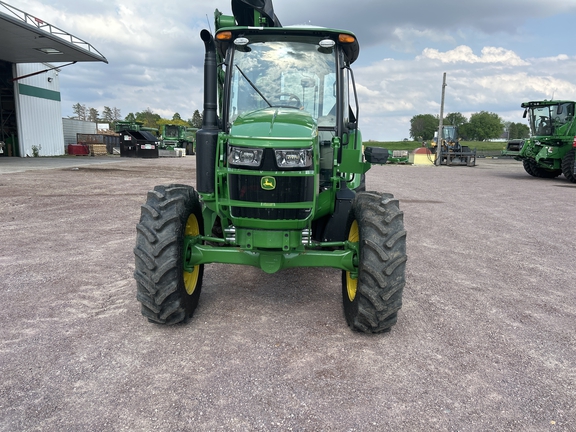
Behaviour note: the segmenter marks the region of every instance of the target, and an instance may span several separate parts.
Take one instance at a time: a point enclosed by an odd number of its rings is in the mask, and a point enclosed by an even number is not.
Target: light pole
[[[439,166],[441,163],[442,143],[443,121],[444,101],[445,97],[446,77],[446,72],[444,72],[443,77],[442,91],[441,102],[440,112],[439,125],[437,140],[435,165]]]

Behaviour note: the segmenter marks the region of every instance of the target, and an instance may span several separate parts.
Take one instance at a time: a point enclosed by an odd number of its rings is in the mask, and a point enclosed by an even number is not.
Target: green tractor
[[[576,177],[574,173],[574,165],[576,149],[576,124],[574,120],[575,108],[575,102],[571,101],[534,101],[522,103],[521,106],[525,109],[523,118],[529,117],[531,133],[531,138],[525,140],[519,144],[515,141],[509,142],[503,155],[512,156],[517,160],[522,161],[525,171],[534,177],[547,178],[555,178],[562,174],[569,182],[576,183]]]
[[[160,126],[160,136],[162,140],[162,145],[164,149],[184,148],[186,150],[186,154],[194,155],[194,148],[195,134],[197,129],[188,127],[182,125],[168,124],[164,124]]]
[[[342,270],[342,294],[345,318],[352,329],[369,333],[387,332],[396,323],[405,283],[406,235],[398,200],[390,194],[365,191],[364,175],[373,164],[386,164],[388,150],[366,147],[364,154],[358,122],[358,105],[353,73],[350,66],[358,57],[359,45],[355,35],[348,31],[314,27],[282,27],[274,13],[270,1],[232,0],[233,17],[215,13],[215,35],[204,29],[200,34],[205,45],[203,126],[197,133],[196,188],[185,185],[156,186],[142,207],[135,248],[137,292],[144,316],[152,323],[173,324],[188,321],[198,304],[205,264],[220,263],[255,266],[270,274],[292,267],[328,267]]]

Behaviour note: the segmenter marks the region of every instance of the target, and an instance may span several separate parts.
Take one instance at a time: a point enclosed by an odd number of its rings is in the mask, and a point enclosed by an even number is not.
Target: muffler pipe
[[[204,95],[202,128],[196,133],[196,167],[197,177],[196,186],[199,193],[212,194],[215,192],[215,172],[216,154],[219,130],[218,126],[217,107],[217,70],[216,49],[214,40],[212,35],[208,30],[203,29],[200,35],[205,45],[204,76]]]

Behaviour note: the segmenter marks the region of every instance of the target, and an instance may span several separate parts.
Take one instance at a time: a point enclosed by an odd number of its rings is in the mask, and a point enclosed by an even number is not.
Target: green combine
[[[352,65],[359,55],[359,44],[354,34],[348,31],[314,27],[282,27],[269,1],[232,0],[233,17],[215,13],[215,34],[203,29],[200,35],[205,45],[203,126],[197,133],[196,166],[196,188],[185,185],[156,186],[142,207],[135,248],[137,292],[144,316],[153,323],[172,324],[188,321],[199,302],[205,263],[225,263],[258,267],[268,274],[295,267],[307,268],[329,267],[342,270],[342,295],[345,319],[352,329],[370,333],[387,332],[396,323],[405,283],[406,233],[398,201],[391,194],[365,191],[364,175],[373,164],[385,164],[388,157],[387,149],[367,147],[363,153],[361,133],[358,127],[359,109]]]
[[[195,154],[194,147],[195,136],[197,129],[181,125],[169,124],[164,124],[160,126],[160,136],[163,149],[173,150],[175,148],[182,148],[186,150],[186,154],[193,155]]]
[[[522,141],[514,140],[509,142],[506,149],[502,153],[506,156],[511,156],[522,162],[526,172],[534,177],[547,178],[555,178],[563,174],[568,181],[576,184],[576,177],[574,173],[574,165],[576,149],[576,123],[574,118],[575,108],[575,101],[545,101],[524,102],[520,105],[525,108],[524,118],[529,117],[531,133],[531,138]]]

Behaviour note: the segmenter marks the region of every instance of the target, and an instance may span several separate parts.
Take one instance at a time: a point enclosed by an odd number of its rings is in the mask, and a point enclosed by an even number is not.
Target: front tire
[[[203,274],[203,265],[194,266],[192,273],[184,271],[183,250],[185,236],[201,235],[203,229],[201,206],[197,192],[192,187],[183,185],[172,185],[168,186],[157,186],[148,193],[146,204],[142,205],[140,222],[137,227],[136,245],[134,249],[136,267],[134,274],[137,284],[137,298],[141,305],[141,312],[150,322],[169,325],[187,321],[192,315],[198,304],[201,290]]]
[[[345,318],[349,326],[354,330],[369,333],[389,332],[397,320],[397,312],[401,309],[403,288],[405,284],[406,242],[406,234],[403,223],[403,213],[399,208],[399,203],[392,195],[373,192],[364,192],[356,195],[352,205],[347,227],[349,241],[359,243],[359,258],[358,279],[353,279],[350,272],[342,271],[342,293]]]

